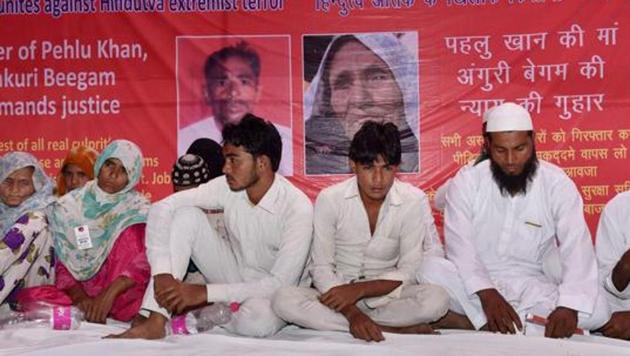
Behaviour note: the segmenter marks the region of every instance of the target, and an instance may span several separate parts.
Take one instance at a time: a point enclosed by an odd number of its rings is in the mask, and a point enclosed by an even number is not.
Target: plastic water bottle
[[[205,307],[182,315],[174,316],[167,325],[166,330],[166,335],[185,335],[194,334],[207,331],[218,325],[227,324],[231,319],[233,313],[239,310],[240,305],[236,303],[227,304],[223,303],[214,303]]]
[[[226,324],[231,320],[232,314],[238,311],[240,306],[239,304],[234,302],[230,304],[220,303],[214,303],[198,310],[196,315],[197,321],[197,332],[203,332],[212,329],[214,326]]]
[[[33,327],[48,327],[55,330],[74,330],[79,328],[81,322],[84,318],[83,314],[76,306],[59,306],[42,303],[32,304],[23,311],[10,311],[0,314],[0,329],[10,328]]]
[[[187,313],[181,315],[173,316],[170,321],[166,326],[166,335],[182,335],[197,334],[197,321],[192,313]]]

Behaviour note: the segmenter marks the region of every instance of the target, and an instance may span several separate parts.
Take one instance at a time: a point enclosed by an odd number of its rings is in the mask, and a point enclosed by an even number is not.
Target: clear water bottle
[[[239,304],[234,302],[230,304],[222,303],[214,303],[196,311],[197,327],[197,332],[203,332],[212,329],[214,326],[226,324],[231,320],[233,313],[237,312],[240,306]]]
[[[74,330],[79,328],[81,322],[84,318],[83,314],[76,306],[59,306],[42,303],[39,303],[30,305],[22,311],[8,311],[0,314],[0,329],[11,328],[34,327],[48,327],[55,330]]]
[[[205,307],[182,315],[174,316],[166,327],[166,335],[189,335],[207,331],[218,325],[227,324],[231,319],[233,313],[239,310],[240,305],[237,303],[225,304],[227,303],[214,303]]]

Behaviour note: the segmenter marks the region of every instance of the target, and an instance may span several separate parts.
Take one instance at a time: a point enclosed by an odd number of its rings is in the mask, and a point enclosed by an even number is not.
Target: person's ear
[[[271,167],[271,163],[270,158],[265,155],[259,155],[256,159],[256,166],[259,171],[263,171],[268,168],[270,169]]]
[[[212,105],[212,100],[211,100],[209,91],[208,86],[208,84],[205,80],[203,84],[202,82],[202,92],[204,100],[207,105]]]
[[[482,135],[483,139],[483,147],[485,150],[485,151],[489,153],[490,147],[490,133],[486,133]]]
[[[357,174],[357,165],[354,161],[350,160],[349,159],[351,170],[354,173],[352,174]]]

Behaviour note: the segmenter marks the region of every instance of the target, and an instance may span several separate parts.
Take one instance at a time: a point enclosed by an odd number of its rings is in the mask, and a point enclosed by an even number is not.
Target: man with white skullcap
[[[569,337],[576,332],[576,328],[595,329],[603,325],[610,315],[604,297],[599,293],[597,267],[591,237],[583,216],[583,203],[577,188],[562,169],[550,163],[537,159],[532,121],[528,111],[515,103],[504,103],[489,111],[485,139],[489,159],[458,173],[451,183],[446,196],[445,221],[445,241],[447,257],[454,266],[459,278],[452,278],[452,274],[426,270],[429,282],[444,286],[451,296],[451,310],[440,327],[469,325],[475,328],[504,333],[514,333],[523,328],[525,316],[531,313],[546,319],[544,334],[548,337]],[[552,248],[557,248],[561,264],[561,275],[557,281],[543,273],[543,256]]]

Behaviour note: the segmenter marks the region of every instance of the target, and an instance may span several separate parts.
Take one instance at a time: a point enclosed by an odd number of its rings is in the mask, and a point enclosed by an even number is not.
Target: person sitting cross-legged
[[[304,327],[320,330],[349,331],[354,337],[369,341],[382,341],[384,332],[413,333],[432,333],[433,329],[427,324],[441,318],[448,311],[448,295],[440,286],[416,283],[415,274],[422,262],[425,243],[432,244],[435,236],[435,228],[427,196],[419,189],[398,180],[396,175],[401,159],[401,149],[398,128],[392,123],[379,123],[368,120],[356,133],[351,143],[349,156],[354,176],[322,191],[317,198],[314,211],[314,235],[311,272],[315,288],[286,287],[275,294],[273,305],[274,311],[285,320]]]
[[[246,336],[265,337],[273,334],[286,324],[271,310],[271,297],[279,287],[298,285],[302,280],[303,272],[312,238],[312,205],[306,195],[277,173],[281,158],[282,146],[280,135],[273,124],[248,113],[239,123],[227,124],[223,130],[224,175],[197,187],[178,192],[156,203],[150,210],[147,225],[147,253],[153,277],[144,296],[143,309],[150,313],[147,319],[134,325],[124,333],[114,337],[155,339],[165,337],[165,326],[170,316],[214,302],[239,303],[240,308],[231,321],[221,326],[231,332]],[[223,209],[227,235],[224,239],[211,225],[204,210]],[[196,284],[181,282],[191,258],[203,276],[206,284]]]

